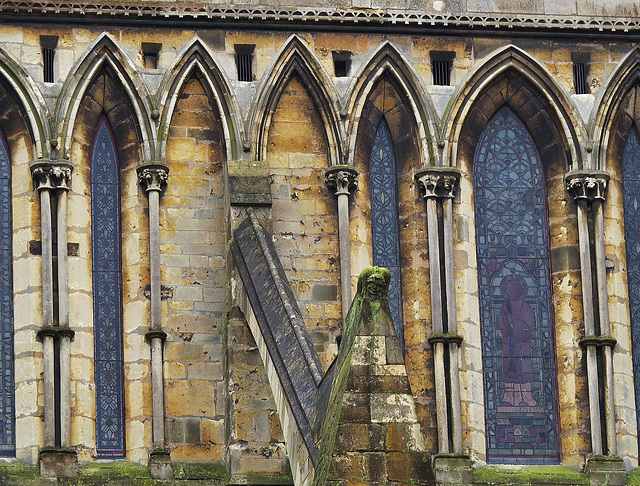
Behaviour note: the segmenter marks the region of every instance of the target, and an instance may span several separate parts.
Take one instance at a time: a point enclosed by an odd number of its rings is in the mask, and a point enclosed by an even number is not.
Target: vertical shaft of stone
[[[164,405],[163,382],[163,360],[162,355],[163,349],[163,343],[161,337],[153,337],[151,340],[152,378],[152,396],[153,418],[153,445],[154,449],[163,449],[165,444],[164,429]]]
[[[338,202],[338,228],[341,276],[341,286],[342,314],[343,320],[346,319],[352,301],[351,276],[350,249],[349,199],[349,195],[357,188],[357,180],[358,172],[354,167],[347,165],[337,165],[328,169],[325,173],[325,182],[329,189],[334,191],[337,196]]]
[[[161,296],[159,234],[159,191],[152,190],[148,191],[149,207],[149,234],[150,256],[150,294],[151,318],[150,320],[152,329],[161,329]]]
[[[47,334],[43,336],[43,360],[44,382],[44,447],[55,447],[55,412],[54,379],[54,338],[52,334]]]
[[[443,333],[443,327],[442,291],[441,282],[440,251],[437,212],[437,200],[433,197],[426,198],[427,216],[427,225],[429,245],[429,259],[430,277],[431,299],[432,328],[434,333]]]
[[[449,453],[448,420],[447,401],[445,381],[444,350],[444,342],[438,341],[434,343],[434,372],[436,384],[436,415],[438,431],[438,444],[440,453]]]
[[[604,234],[604,222],[603,199],[596,198],[592,203],[592,207],[594,223],[594,236],[596,267],[597,288],[600,322],[600,331],[602,336],[610,337],[610,327],[606,273]],[[615,455],[617,448],[615,421],[613,367],[612,347],[604,345],[605,377],[605,411],[608,449],[609,455]]]
[[[165,444],[164,417],[163,350],[163,344],[166,334],[162,329],[161,300],[161,285],[159,239],[159,200],[163,185],[165,185],[168,177],[168,165],[161,163],[145,163],[137,169],[140,183],[144,185],[149,201],[149,211],[150,297],[150,325],[151,329],[146,336],[151,346],[152,402],[152,437],[154,450],[164,450]]]
[[[52,233],[51,201],[49,188],[40,188],[41,215],[42,273],[43,327],[53,327],[53,288]],[[55,447],[55,417],[54,370],[54,336],[49,334],[43,337],[43,368],[44,390],[44,433],[45,447]]]
[[[582,290],[585,336],[593,336],[595,332],[592,284],[591,264],[586,199],[577,199],[577,213],[580,255]],[[599,455],[603,454],[602,439],[602,431],[600,417],[598,371],[595,345],[586,345],[589,403],[592,446],[592,454]]]
[[[351,277],[350,248],[349,210],[349,198],[348,193],[342,193],[338,195],[338,222],[339,240],[341,275],[341,284],[342,312],[343,320],[347,316],[352,300]]]
[[[68,272],[68,265],[67,244],[68,240],[67,227],[67,190],[64,188],[58,191],[57,226],[58,286],[58,323],[61,328],[69,328]],[[71,447],[71,433],[70,429],[71,417],[70,407],[71,403],[70,386],[70,335],[63,335],[60,339],[59,361],[60,365],[60,415],[61,447],[66,448]]]
[[[451,334],[457,333],[455,274],[453,236],[453,197],[444,197],[442,201],[443,207],[443,231],[445,282],[447,301],[447,332]],[[458,355],[458,342],[449,342],[449,373],[451,396],[451,412],[453,452],[462,452],[462,422],[460,398]]]
[[[53,326],[53,277],[52,246],[52,226],[51,203],[51,197],[49,188],[42,188],[40,191],[41,213],[41,234],[42,256],[42,283],[43,315],[43,326]]]

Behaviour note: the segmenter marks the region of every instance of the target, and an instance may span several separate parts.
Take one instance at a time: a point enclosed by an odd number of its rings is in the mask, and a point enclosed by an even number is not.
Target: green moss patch
[[[548,484],[575,485],[590,484],[588,476],[572,469],[561,466],[515,466],[511,467],[499,466],[488,466],[474,470],[474,483],[502,485],[513,484],[525,484],[529,485]]]
[[[142,480],[147,479],[149,484],[153,484],[148,467],[125,461],[115,461],[107,463],[93,463],[85,465],[79,469],[79,478],[82,479],[92,480],[103,479],[112,481],[118,479],[133,479]],[[147,482],[140,481],[140,484],[147,484]]]
[[[38,466],[34,466],[17,461],[13,461],[11,462],[0,462],[0,478],[13,480],[26,479],[35,479],[39,478],[39,470]]]
[[[629,475],[628,477],[627,484],[628,485],[640,486],[640,468],[636,469],[634,469]]]
[[[205,479],[222,480],[227,478],[228,472],[225,462],[218,460],[207,463],[198,463],[172,462],[171,466],[173,473],[175,479]]]

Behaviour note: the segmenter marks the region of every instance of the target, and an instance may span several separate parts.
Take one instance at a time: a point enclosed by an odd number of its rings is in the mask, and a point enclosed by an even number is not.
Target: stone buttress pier
[[[152,425],[153,449],[150,455],[149,464],[152,477],[157,478],[168,478],[172,477],[170,455],[165,446],[164,413],[163,347],[167,334],[162,330],[161,296],[160,250],[159,233],[160,226],[159,217],[159,203],[160,195],[168,179],[169,168],[166,164],[159,162],[149,162],[139,166],[137,170],[139,181],[147,193],[149,202],[149,224],[150,306],[150,330],[145,336],[151,347],[152,399],[153,420]]]
[[[600,484],[603,474],[608,477],[609,484],[625,484],[626,478],[624,466],[621,459],[617,458],[617,446],[614,403],[613,358],[613,350],[617,342],[611,335],[608,304],[604,239],[604,213],[603,209],[609,177],[609,172],[593,170],[576,170],[565,174],[566,189],[576,202],[579,241],[584,321],[584,337],[580,342],[586,357],[592,451],[593,456],[587,460],[592,483]],[[600,396],[604,396],[604,415],[605,423],[601,424]],[[593,249],[590,238],[593,234]],[[602,362],[598,359],[602,352]],[[589,228],[591,220],[594,227]],[[604,361],[604,370],[600,369]],[[595,268],[595,276],[591,272]]]
[[[422,168],[416,172],[415,177],[423,193],[426,205],[429,250],[432,328],[432,333],[428,339],[434,350],[434,369],[436,393],[436,413],[438,436],[438,453],[435,459],[435,468],[436,478],[439,483],[452,483],[469,481],[471,472],[469,458],[462,453],[462,431],[458,355],[462,338],[457,332],[456,302],[453,245],[453,201],[460,177],[460,171],[452,167],[434,167]]]
[[[44,415],[44,446],[40,452],[40,469],[42,477],[76,477],[78,473],[78,462],[76,450],[71,449],[71,405],[70,382],[70,342],[74,335],[69,323],[67,224],[67,197],[70,186],[73,164],[64,160],[37,160],[30,165],[35,190],[39,193],[41,221],[42,325],[37,335],[43,343]],[[58,318],[56,323],[54,317],[54,278],[52,208],[57,207],[56,225],[57,247]],[[58,399],[55,392],[56,384],[55,373],[56,363],[59,368]],[[60,424],[60,435],[56,438],[56,413]],[[55,346],[56,339],[60,345]]]

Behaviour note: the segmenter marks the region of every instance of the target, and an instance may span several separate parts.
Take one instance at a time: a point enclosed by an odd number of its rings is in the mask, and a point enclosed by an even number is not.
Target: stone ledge
[[[524,484],[534,486],[552,484],[558,486],[590,485],[589,476],[567,467],[558,465],[542,466],[502,466],[485,466],[474,471],[473,476],[474,484],[481,485],[499,485],[504,486]]]

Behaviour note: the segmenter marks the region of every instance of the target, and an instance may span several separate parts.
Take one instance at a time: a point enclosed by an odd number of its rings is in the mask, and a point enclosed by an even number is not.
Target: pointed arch
[[[582,121],[577,115],[578,111],[563,88],[557,83],[547,69],[526,52],[515,46],[509,45],[493,53],[489,58],[468,75],[458,88],[445,112],[442,122],[443,132],[443,157],[448,165],[459,166],[459,142],[470,112],[481,95],[508,78],[517,79],[519,84],[525,86],[547,105],[549,114],[558,131],[562,135],[571,168],[576,169],[589,167],[589,161],[582,149],[587,138],[586,129]],[[493,113],[484,113],[486,119],[490,119]],[[484,123],[475,130],[480,131],[484,127]],[[494,106],[494,113],[501,106]]]
[[[355,77],[349,92],[348,101],[344,110],[349,113],[348,131],[347,159],[351,164],[355,153],[358,131],[361,117],[365,103],[378,81],[385,75],[389,76],[398,86],[400,94],[406,97],[409,109],[413,113],[421,156],[424,165],[436,165],[436,139],[438,134],[436,112],[419,75],[399,51],[389,42],[385,41],[377,49]]]
[[[594,152],[593,156],[595,169],[607,170],[608,150],[613,130],[615,130],[616,118],[627,95],[632,88],[640,83],[640,47],[636,46],[623,58],[604,84],[606,86],[599,93],[595,101],[590,118],[592,129],[592,136]]]
[[[221,117],[224,134],[227,159],[237,159],[242,150],[244,139],[244,130],[241,113],[230,84],[224,72],[214,59],[210,51],[196,36],[187,45],[166,72],[158,91],[158,106],[163,106],[158,131],[158,155],[162,161],[166,155],[166,147],[171,120],[174,113],[178,98],[185,84],[192,74],[199,72],[203,77],[210,101],[216,106]]]
[[[330,160],[331,165],[341,164],[344,159],[344,153],[342,145],[344,139],[343,126],[340,120],[339,97],[335,88],[325,68],[305,43],[298,36],[293,35],[284,44],[259,84],[255,101],[252,107],[249,122],[252,137],[255,158],[263,161],[266,157],[266,145],[271,119],[283,91],[293,76],[298,76],[318,110],[324,125],[328,143]]]
[[[10,91],[17,97],[27,120],[36,159],[49,157],[49,143],[51,139],[51,128],[48,123],[49,117],[48,109],[43,96],[30,74],[20,66],[18,62],[0,47],[0,83],[10,87]]]
[[[156,159],[154,139],[156,130],[155,124],[151,123],[149,116],[153,110],[151,99],[145,84],[138,76],[134,64],[106,33],[102,33],[74,67],[71,74],[63,86],[56,108],[56,120],[60,135],[60,150],[65,158],[69,158],[72,136],[78,111],[84,94],[97,73],[105,66],[110,67],[116,75],[124,90],[135,114],[139,138],[142,142],[143,152],[146,161]]]

